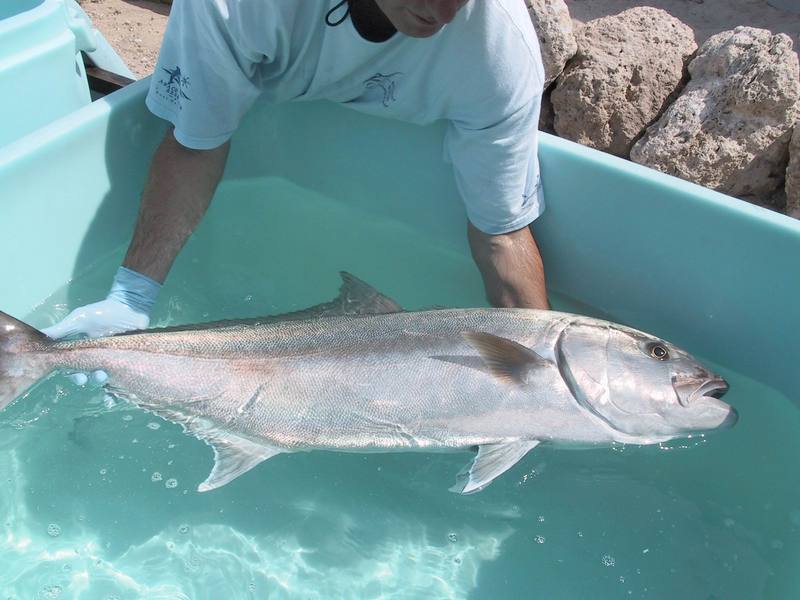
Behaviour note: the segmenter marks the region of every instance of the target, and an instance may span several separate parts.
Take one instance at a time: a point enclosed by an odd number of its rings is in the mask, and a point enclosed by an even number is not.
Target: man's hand
[[[53,326],[43,329],[43,333],[52,338],[79,337],[87,337],[91,338],[107,336],[127,331],[147,328],[150,320],[148,314],[137,311],[119,300],[110,297],[101,301],[77,308],[61,321]]]
[[[150,312],[160,291],[161,284],[139,273],[124,267],[119,267],[108,296],[105,300],[74,309],[63,321],[41,331],[52,338],[60,338],[77,336],[94,338],[111,335],[127,331],[147,328],[150,320]]]

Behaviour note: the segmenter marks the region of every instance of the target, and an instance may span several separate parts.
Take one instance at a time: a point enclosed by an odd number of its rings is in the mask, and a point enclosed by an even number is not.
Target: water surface
[[[463,497],[446,491],[470,455],[308,453],[278,456],[217,491],[201,494],[194,491],[212,468],[212,449],[159,418],[107,397],[101,388],[79,387],[60,374],[50,378],[4,412],[0,426],[0,598],[160,599],[339,598],[627,598],[740,599],[795,597],[800,589],[796,567],[800,553],[800,480],[795,457],[800,455],[800,413],[792,402],[768,386],[710,362],[732,385],[726,398],[740,413],[739,425],[728,432],[660,446],[568,451],[539,447],[480,494]],[[224,184],[210,214],[177,262],[154,314],[154,325],[265,315],[299,309],[335,297],[342,268],[356,274],[408,308],[485,305],[479,276],[463,248],[425,239],[397,222],[381,221],[280,181],[268,180]],[[103,297],[124,249],[104,258],[25,317],[32,323],[43,326],[78,305]],[[599,314],[614,307],[588,307],[554,297],[555,307]]]

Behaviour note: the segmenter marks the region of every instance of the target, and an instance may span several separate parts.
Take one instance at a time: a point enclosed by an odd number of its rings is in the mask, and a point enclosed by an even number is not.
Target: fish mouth
[[[715,377],[699,381],[696,379],[686,379],[682,380],[673,376],[672,384],[680,404],[685,407],[690,406],[698,400],[702,398],[718,400],[728,391],[729,387],[728,383],[720,377]]]
[[[720,377],[714,376],[709,378],[688,378],[682,379],[673,376],[673,386],[680,405],[687,410],[686,417],[692,424],[686,431],[707,431],[731,428],[738,422],[738,412],[728,404],[720,399],[729,389],[728,383]]]
[[[723,378],[716,378],[705,382],[696,389],[690,397],[690,402],[700,397],[709,397],[719,399],[728,391],[729,387],[728,383]]]

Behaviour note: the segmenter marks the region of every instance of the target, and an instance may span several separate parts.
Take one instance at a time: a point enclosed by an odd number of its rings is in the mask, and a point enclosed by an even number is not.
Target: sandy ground
[[[144,0],[79,0],[79,4],[91,19],[95,27],[99,30],[134,73],[140,78],[151,74],[155,66],[159,48],[166,25],[169,8],[168,4]]]
[[[792,38],[796,49],[800,46],[800,14],[793,14],[771,7],[766,0],[565,0],[575,22],[581,23],[603,16],[612,15],[635,6],[653,6],[665,10],[691,27],[699,44],[714,34],[741,25],[757,27],[788,34]],[[153,72],[161,38],[165,29],[169,5],[147,0],[81,0],[81,4],[96,26],[137,76],[143,77]]]

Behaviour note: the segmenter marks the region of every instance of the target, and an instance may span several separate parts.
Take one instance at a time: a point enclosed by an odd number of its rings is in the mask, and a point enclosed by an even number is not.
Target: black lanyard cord
[[[337,26],[341,24],[346,20],[349,15],[350,9],[349,4],[341,18],[335,21],[331,21],[332,15],[344,5],[348,4],[348,0],[342,0],[327,12],[325,19],[326,25],[333,27]]]

